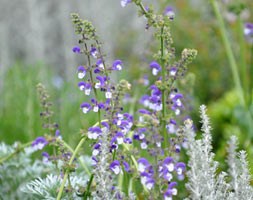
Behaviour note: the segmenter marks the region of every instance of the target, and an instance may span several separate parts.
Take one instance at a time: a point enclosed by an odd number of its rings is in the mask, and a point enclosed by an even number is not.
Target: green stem
[[[90,179],[88,184],[87,189],[85,192],[84,196],[84,200],[87,200],[90,194],[90,188],[93,180],[94,174],[91,174]]]
[[[251,44],[250,49],[250,57],[249,68],[248,72],[249,78],[249,105],[253,104],[252,100],[253,96],[252,98],[253,94],[253,44]],[[251,114],[253,118],[253,113],[251,113]]]
[[[164,138],[164,149],[168,147],[168,135],[166,129],[166,89],[164,88],[162,88],[162,120],[162,134]],[[166,75],[166,70],[164,58],[164,35],[163,37],[164,31],[164,26],[162,26],[161,29],[161,36],[160,40],[161,50],[161,57],[162,75],[162,82],[165,83]],[[165,152],[167,152],[166,150]]]
[[[228,60],[230,64],[231,69],[234,82],[239,96],[240,104],[244,107],[246,106],[244,96],[243,90],[241,84],[240,78],[239,76],[238,69],[234,55],[228,39],[228,36],[225,27],[224,21],[221,15],[221,13],[219,9],[218,4],[216,0],[211,0],[211,4],[214,10],[216,17],[218,21],[219,26],[221,33],[223,43],[227,54]]]
[[[87,174],[90,176],[92,175],[88,168],[83,161],[79,158],[78,159],[78,160],[80,164]],[[65,141],[61,140],[62,143],[73,155],[74,151]]]
[[[13,157],[23,150],[25,148],[31,145],[33,141],[29,142],[20,146],[17,147],[15,151],[7,156],[0,159],[0,165],[4,163],[2,162],[5,162]]]
[[[58,193],[57,198],[56,200],[60,200],[62,196],[65,184],[67,180],[68,176],[70,172],[69,170],[65,170],[67,171],[65,172],[63,180]],[[75,158],[83,143],[85,142],[86,138],[82,138],[77,146],[74,151],[74,152],[71,157],[68,164],[69,166],[72,165],[73,161]]]
[[[246,56],[246,47],[245,43],[244,32],[243,33],[244,28],[242,27],[244,27],[242,19],[238,16],[238,29],[239,35],[240,53],[240,64],[241,74],[241,78],[243,86],[245,102],[248,108],[250,104],[249,99],[250,94],[248,93],[249,89],[248,90],[249,82],[249,75],[247,71]]]

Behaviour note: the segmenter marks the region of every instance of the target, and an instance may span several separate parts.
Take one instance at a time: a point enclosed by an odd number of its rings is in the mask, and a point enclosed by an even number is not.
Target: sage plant
[[[22,191],[37,198],[44,199],[95,199],[99,200],[122,199],[160,199],[171,200],[185,195],[184,189],[180,190],[178,186],[180,181],[184,181],[186,174],[189,178],[186,187],[190,193],[189,199],[242,199],[244,193],[248,199],[252,199],[252,188],[249,184],[250,179],[245,152],[241,152],[238,158],[235,152],[236,140],[232,138],[230,142],[228,164],[230,165],[231,183],[226,182],[227,173],[216,174],[218,163],[213,160],[214,156],[212,151],[209,118],[207,117],[205,106],[201,106],[202,131],[205,133],[202,140],[196,140],[192,122],[187,115],[187,103],[177,84],[187,73],[187,67],[197,55],[197,51],[193,49],[183,49],[180,59],[176,56],[170,29],[176,15],[172,6],[165,7],[163,14],[157,14],[152,6],[147,6],[140,0],[121,0],[121,6],[125,7],[129,4],[135,4],[140,15],[146,19],[146,24],[143,28],[154,33],[154,38],[159,45],[148,65],[150,70],[149,76],[145,78],[146,93],[140,95],[139,106],[136,115],[130,114],[123,105],[123,99],[126,93],[131,90],[131,84],[125,79],[115,82],[112,78],[112,73],[119,73],[127,68],[120,58],[115,58],[113,62],[109,63],[103,51],[102,43],[91,22],[81,19],[77,13],[70,14],[76,34],[79,38],[78,42],[71,50],[78,56],[83,56],[85,61],[76,68],[77,89],[83,94],[83,102],[79,102],[84,121],[88,115],[96,115],[97,122],[89,127],[82,127],[79,142],[73,150],[64,140],[60,133],[59,125],[53,122],[51,105],[47,91],[40,83],[37,87],[43,111],[40,114],[43,121],[43,128],[47,132],[22,148],[24,149],[29,145],[33,152],[43,149],[43,163],[49,165],[53,168],[47,176],[38,178],[21,187]],[[182,148],[186,148],[189,158],[188,167],[180,155]],[[7,161],[19,152],[14,152],[0,160],[0,164]],[[84,146],[92,148],[89,156],[82,151]],[[183,119],[186,126],[180,126]],[[45,149],[51,148],[51,152]]]

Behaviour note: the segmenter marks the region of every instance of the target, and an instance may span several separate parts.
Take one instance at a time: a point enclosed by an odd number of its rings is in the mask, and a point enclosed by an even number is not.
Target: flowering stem
[[[97,91],[95,87],[94,86],[94,82],[92,74],[92,73],[91,69],[90,72],[89,72],[93,88],[96,100],[98,99]],[[91,63],[90,56],[88,52],[88,48],[86,43],[84,41],[85,50],[88,60],[88,66],[91,67]],[[99,126],[101,126],[101,116],[100,109],[98,109],[98,118]],[[85,38],[84,36],[83,34],[83,38]]]
[[[164,148],[167,148],[168,142],[168,135],[166,129],[166,93],[165,88],[162,88],[162,120],[162,134],[164,138]],[[161,36],[160,40],[161,50],[161,57],[162,75],[162,82],[165,83],[166,73],[165,63],[164,58],[164,26],[162,26],[161,29]],[[166,150],[165,152],[167,152]]]
[[[63,180],[58,193],[57,198],[56,200],[60,200],[61,199],[65,184],[69,175],[70,171],[71,170],[66,170],[64,176]],[[74,152],[71,157],[69,161],[68,166],[71,166],[79,150],[84,142],[85,142],[86,138],[87,137],[83,137],[80,141],[76,148],[75,148]]]
[[[0,159],[0,165],[4,163],[2,162],[4,162],[10,159],[20,152],[25,148],[31,145],[33,141],[31,141],[27,143],[22,145],[18,146],[15,151],[7,156]]]

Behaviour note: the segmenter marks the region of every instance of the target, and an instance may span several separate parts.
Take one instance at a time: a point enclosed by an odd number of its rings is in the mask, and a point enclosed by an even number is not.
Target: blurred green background
[[[34,57],[32,53],[38,49],[31,44],[24,47],[32,49],[31,53],[22,50],[22,42],[20,48],[13,45],[10,38],[1,45],[12,44],[7,48],[1,48],[0,83],[0,140],[10,144],[17,140],[27,142],[38,136],[43,135],[44,131],[41,127],[39,100],[36,93],[36,85],[40,82],[46,86],[50,94],[55,114],[54,119],[59,125],[63,137],[73,146],[79,138],[81,129],[95,123],[95,116],[83,115],[79,108],[80,103],[86,100],[85,96],[80,93],[77,87],[76,67],[84,62],[81,57],[75,56],[71,51],[72,47],[78,43],[71,25],[69,17],[70,12],[79,12],[81,17],[90,19],[97,28],[104,44],[103,50],[106,52],[108,65],[113,59],[122,59],[124,63],[124,71],[119,75],[134,84],[142,75],[148,71],[148,64],[152,59],[152,54],[158,49],[152,38],[152,31],[145,31],[145,20],[138,18],[135,7],[130,4],[124,9],[120,7],[120,1],[94,1],[77,1],[71,5],[66,1],[60,2],[53,1],[56,9],[58,4],[62,6],[57,21],[68,24],[59,31],[56,22],[52,24],[49,34],[54,35],[57,30],[56,41],[52,38],[47,40],[46,34],[43,36],[44,40],[36,40],[37,32],[34,26],[34,45],[44,44],[45,48],[42,54]],[[189,92],[187,96],[192,118],[198,123],[198,106],[206,103],[213,128],[213,137],[214,150],[218,153],[216,158],[223,161],[226,153],[226,141],[232,134],[239,137],[240,147],[248,151],[251,164],[253,160],[252,134],[250,137],[244,118],[244,113],[239,105],[238,98],[234,90],[234,84],[228,60],[224,48],[216,19],[209,1],[195,0],[167,1],[144,1],[144,3],[155,3],[155,9],[162,11],[168,4],[175,8],[176,16],[171,28],[174,44],[178,57],[184,48],[194,48],[198,50],[198,57],[189,68],[190,77],[192,85],[181,83],[182,91]],[[239,2],[231,0],[220,2],[221,12],[225,20],[230,41],[237,59],[240,57],[239,34],[237,16],[231,11],[231,7]],[[241,16],[244,22],[253,22],[253,0],[244,0],[245,8]],[[247,65],[250,65],[250,45],[245,42],[246,47],[245,56]],[[10,27],[19,24],[5,24],[2,18],[0,30],[8,29],[11,33]],[[53,10],[43,13],[37,18],[51,16]],[[16,57],[9,52],[9,61],[5,56],[7,49],[11,52],[15,52]],[[43,31],[43,25],[39,25],[39,30]],[[58,17],[56,12],[53,17]],[[52,41],[57,43],[52,46]],[[19,32],[14,33],[17,37]],[[44,5],[45,10],[48,5]],[[35,20],[35,24],[40,22]]]

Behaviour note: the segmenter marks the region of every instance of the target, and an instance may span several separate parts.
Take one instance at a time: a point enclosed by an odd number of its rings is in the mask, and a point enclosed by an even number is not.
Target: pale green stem
[[[60,200],[62,196],[65,184],[67,180],[69,174],[69,170],[66,170],[64,176],[63,180],[58,193],[57,198],[56,200]],[[74,152],[71,157],[68,164],[69,166],[72,165],[73,161],[75,158],[83,143],[85,142],[86,138],[82,138],[77,146],[74,151]]]
[[[79,158],[78,159],[78,160],[80,164],[85,171],[90,177],[91,175],[91,173],[88,168],[83,161]],[[63,145],[64,145],[73,155],[74,151],[65,141],[61,140]]]
[[[240,101],[240,104],[245,107],[246,104],[245,103],[243,90],[241,84],[240,78],[239,76],[238,69],[234,55],[228,39],[227,33],[225,27],[224,21],[223,19],[216,0],[211,0],[211,4],[213,8],[218,21],[219,26],[221,33],[223,43],[227,54],[228,60],[229,61],[235,86],[237,90]]]
[[[249,75],[247,71],[246,56],[246,48],[244,34],[243,29],[243,25],[244,27],[242,19],[239,16],[238,18],[238,29],[239,35],[240,53],[240,64],[241,78],[243,86],[245,102],[247,106],[247,108],[250,104],[249,99],[249,93],[248,95],[249,88],[248,90],[249,84]]]

